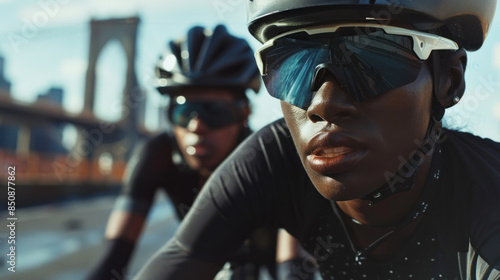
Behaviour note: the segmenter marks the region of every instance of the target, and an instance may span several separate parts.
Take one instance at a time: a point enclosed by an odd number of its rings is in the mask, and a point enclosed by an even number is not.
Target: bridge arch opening
[[[94,112],[97,118],[112,122],[119,121],[122,117],[125,109],[123,105],[123,99],[126,81],[127,65],[127,58],[123,47],[117,39],[112,39],[103,48],[98,57],[96,67],[95,107],[95,111]]]

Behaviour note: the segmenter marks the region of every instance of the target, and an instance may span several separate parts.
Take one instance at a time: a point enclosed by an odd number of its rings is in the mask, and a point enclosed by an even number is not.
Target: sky
[[[0,0],[0,13],[2,20],[0,24],[0,55],[5,58],[5,75],[12,83],[12,97],[23,102],[33,102],[39,94],[54,86],[61,87],[65,89],[64,107],[67,111],[77,113],[83,109],[83,95],[88,53],[90,19],[103,19],[136,16],[140,17],[136,71],[138,81],[147,91],[147,105],[146,128],[158,130],[159,120],[158,108],[166,103],[147,81],[153,74],[153,70],[159,55],[168,41],[183,35],[194,24],[212,28],[218,23],[225,23],[234,35],[247,39],[254,49],[261,45],[247,32],[245,9],[246,0],[212,0],[208,1],[190,0],[154,0],[130,1],[106,0]],[[458,105],[448,112],[445,121],[448,126],[500,141],[500,16],[496,16],[483,49],[470,54],[466,73],[467,87],[465,96]],[[107,45],[101,54],[97,64],[96,107],[95,114],[102,119],[115,120],[120,118],[119,111],[108,105],[118,101],[123,89],[126,64],[124,52],[117,43]],[[268,95],[263,87],[259,94],[250,96],[254,106],[250,122],[252,128],[257,129],[282,116],[279,102]]]

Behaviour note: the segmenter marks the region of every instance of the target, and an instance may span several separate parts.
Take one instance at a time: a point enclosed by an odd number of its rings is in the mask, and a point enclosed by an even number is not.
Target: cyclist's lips
[[[353,169],[363,158],[367,154],[367,150],[364,144],[357,139],[341,133],[333,132],[326,132],[318,134],[312,138],[307,147],[307,161],[312,170],[324,175],[331,175],[346,172]]]
[[[211,154],[213,149],[212,146],[205,142],[200,142],[202,143],[196,143],[198,144],[188,146],[186,150],[187,153],[192,156],[201,157],[207,156]]]
[[[184,145],[186,145],[186,153],[191,156],[201,157],[206,156],[210,154],[213,148],[207,140],[200,136],[194,133],[189,133],[191,134],[186,135],[184,139]]]

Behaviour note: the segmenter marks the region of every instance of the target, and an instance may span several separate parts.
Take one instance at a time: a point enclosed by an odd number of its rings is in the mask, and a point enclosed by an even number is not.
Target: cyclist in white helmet
[[[316,260],[323,279],[500,279],[500,144],[474,135],[443,128],[440,122],[446,110],[461,101],[465,87],[464,75],[467,63],[467,51],[479,50],[485,38],[495,10],[496,0],[398,0],[284,0],[280,1],[248,0],[249,31],[264,45],[256,52],[257,64],[269,94],[281,100],[284,118],[260,130],[238,148],[211,177],[191,211],[175,235],[141,271],[136,279],[210,279],[248,232],[261,225],[282,227],[292,234]],[[314,269],[304,262],[290,270],[290,279],[301,279],[301,273]]]

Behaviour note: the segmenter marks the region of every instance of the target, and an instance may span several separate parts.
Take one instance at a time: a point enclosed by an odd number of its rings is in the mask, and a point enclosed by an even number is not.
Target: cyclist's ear
[[[437,95],[437,99],[444,108],[448,108],[458,103],[458,102],[463,96],[465,89],[465,81],[464,77],[467,61],[467,55],[464,49],[460,49],[454,52],[446,52],[443,56],[440,61],[439,84]]]

